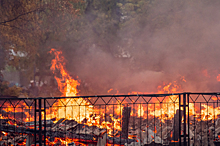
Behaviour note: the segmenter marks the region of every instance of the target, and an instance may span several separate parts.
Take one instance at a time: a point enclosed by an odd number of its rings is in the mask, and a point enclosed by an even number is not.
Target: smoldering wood
[[[62,138],[70,138],[79,139],[84,143],[89,144],[93,143],[97,143],[100,135],[103,135],[100,133],[104,132],[105,135],[105,129],[99,129],[98,127],[94,126],[90,126],[82,124],[78,124],[74,126],[75,122],[68,120],[70,121],[65,121],[60,123],[60,125],[64,125],[65,122],[66,126],[71,125],[76,128],[74,129],[70,129],[69,131],[62,131],[61,129],[53,130],[50,131],[51,127],[46,127],[50,129],[48,129],[46,135],[50,137],[51,137],[51,143],[55,137]],[[211,121],[198,121],[195,129],[198,129],[195,136],[192,134],[194,134],[192,126],[190,126],[190,137],[193,138],[193,139],[190,144],[198,145],[198,146],[202,144],[208,144],[211,146],[213,146],[214,142],[212,140],[214,136],[218,136],[220,127],[215,126],[215,130],[213,127],[208,127],[211,123]],[[34,129],[30,129],[30,128],[24,125],[25,126],[16,126],[8,124],[8,119],[6,120],[2,120],[4,124],[0,126],[1,131],[9,132],[12,134],[8,134],[8,136],[1,137],[7,141],[7,140],[12,143],[19,143],[19,140],[17,141],[19,133],[20,132],[24,134],[28,134],[28,133],[32,134],[34,133]],[[134,139],[125,139],[118,137],[114,137],[114,138],[107,136],[107,140],[109,144],[123,144],[128,143],[128,145],[132,143],[136,145],[137,144]],[[154,136],[153,127],[150,127],[146,129],[147,126],[145,126],[145,133],[152,134],[148,136],[149,140],[145,140],[150,146],[155,141],[157,145],[161,144],[160,140],[154,141],[152,140],[155,139],[150,136],[153,135]],[[166,125],[163,125],[163,129],[162,134],[163,140],[164,142],[162,144],[165,145],[164,137],[165,138],[170,135],[170,131],[173,127],[171,128],[170,126],[166,127]],[[97,130],[97,134],[94,134],[93,130],[84,134],[82,132],[84,132],[88,128]],[[156,138],[161,137],[160,133],[155,133],[156,135],[155,137]],[[207,135],[207,130],[208,132],[210,128],[211,133],[215,131],[215,133]],[[142,140],[146,139],[146,135],[142,135]],[[168,145],[174,145],[174,143],[165,143]],[[136,132],[140,134],[141,129]],[[82,131],[81,132],[75,133],[78,130]],[[198,137],[195,141],[194,141],[194,137]],[[156,126],[159,123],[155,123]],[[143,126],[139,126],[140,129]],[[20,140],[22,143],[22,138]],[[136,133],[131,133],[131,134],[135,134]],[[81,130],[79,129],[82,128]],[[151,132],[148,131],[150,130]]]
[[[25,140],[26,139],[26,135],[13,134],[15,135],[11,136],[10,136],[6,138],[4,138],[0,141],[0,145],[18,145],[22,144]]]
[[[111,144],[123,144],[124,146],[125,143],[129,143],[129,144],[136,141],[135,139],[123,139],[119,137],[109,137],[108,135],[107,140],[108,138],[108,143]]]
[[[34,136],[30,134],[28,136],[27,134],[26,146],[32,146],[30,145],[34,143]]]
[[[10,111],[8,112],[4,110],[0,110],[0,114],[4,117],[18,118],[20,119],[24,118],[23,119],[27,118],[26,114],[23,112],[12,112]]]
[[[68,146],[76,146],[74,142],[70,143],[69,142]],[[88,146],[94,146],[94,144],[88,144]]]
[[[107,134],[106,132],[103,136],[99,136],[97,144],[97,146],[105,146],[106,144],[107,138]]]
[[[129,128],[128,130],[129,124],[130,115],[131,111],[131,107],[125,107],[123,108],[122,117],[122,128],[121,137],[125,139],[128,139],[128,132]]]
[[[100,135],[94,135],[96,134],[92,133],[92,130],[89,131],[91,132],[90,134],[86,133],[83,133],[85,128],[86,129],[88,130],[88,128],[93,129],[95,128],[95,126],[93,127],[92,128],[87,125],[82,124],[78,124],[78,126],[75,126],[75,129],[71,129],[68,131],[54,130],[48,129],[46,132],[46,136],[48,136],[50,137],[49,141],[50,139],[52,142],[55,137],[60,138],[66,138],[79,139],[84,143],[90,143],[94,142],[97,143],[99,137],[105,135],[106,131],[105,129],[99,129],[100,133],[97,133]],[[9,133],[21,134],[33,135],[36,131],[36,133],[40,132],[37,130],[31,129],[25,126],[16,126],[8,124],[4,124],[6,125],[0,125],[0,131],[8,132]],[[130,140],[123,139],[119,137],[111,137],[107,136],[107,139],[110,144],[125,144],[126,142],[130,143],[134,141],[136,140],[134,140],[128,139]],[[78,128],[83,127],[81,130]],[[31,136],[29,140],[31,141]],[[50,128],[52,127],[47,127]],[[97,126],[96,128],[98,128]]]
[[[183,116],[183,111],[178,109],[176,111],[176,115],[175,113],[174,117],[173,121],[174,119],[173,126],[173,131],[172,140],[177,141],[179,140],[179,135],[181,131],[179,131],[179,125],[180,127],[179,123],[180,119],[181,121]],[[179,117],[181,111],[181,120]]]
[[[74,120],[61,119],[57,122],[53,124],[53,120],[46,120],[46,136],[49,136],[52,143],[55,137],[60,138],[68,138],[79,139],[83,143],[96,145],[100,136],[106,135],[107,130],[99,128],[96,126],[89,126],[84,124],[80,124]],[[128,129],[129,131],[129,135],[136,135],[141,132],[144,128],[148,127],[148,134],[152,133],[154,137],[154,133],[151,132],[154,131],[154,125],[156,126],[157,132],[154,139],[149,137],[152,135],[148,135],[148,139],[142,135],[142,141],[147,141],[149,145],[153,144],[157,138],[157,145],[161,144],[166,145],[174,145],[174,143],[169,143],[172,139],[168,136],[170,136],[172,131],[174,136],[176,130],[179,131],[179,126],[173,126],[179,123],[179,110],[174,116],[174,118],[168,120],[163,123],[156,117],[145,119],[134,119],[132,116],[133,121],[131,120],[128,121],[129,125]],[[202,144],[207,145],[213,146],[214,144],[213,138],[217,138],[220,133],[220,128],[219,119],[214,120],[202,121],[196,120],[198,119],[190,118],[190,123],[192,123],[189,128],[190,133],[191,143],[198,146]],[[10,132],[7,136],[1,135],[2,139],[0,142],[0,145],[2,145],[2,141],[6,141],[16,144],[22,142],[24,138],[19,138],[19,136],[22,132],[25,135],[29,134],[30,135],[35,133],[34,129],[29,128],[34,126],[34,122],[22,122],[16,119],[0,119],[0,131]],[[127,145],[133,144],[137,145],[144,144],[143,142],[138,143],[133,139],[125,139],[120,137],[121,131],[118,137],[111,137],[107,136],[107,142],[110,144],[123,144],[128,143]],[[40,123],[36,120],[37,125]],[[135,130],[139,132],[134,133]],[[9,111],[8,114],[12,114]],[[159,127],[161,123],[162,127]],[[186,130],[188,132],[188,126]],[[176,146],[179,143],[175,143]],[[147,129],[144,133],[146,134]],[[208,133],[210,131],[213,133]],[[174,128],[177,127],[177,129]],[[178,135],[175,136],[178,137]]]
[[[62,118],[57,121],[59,122],[57,122],[53,125],[52,126],[52,127],[59,126],[59,124],[63,122],[63,121],[66,119]]]
[[[1,124],[5,124],[10,120],[6,119],[0,119],[0,124],[3,125]]]
[[[1,125],[4,124],[9,124],[9,123],[18,125],[19,126],[23,126],[25,123],[19,120],[12,119],[8,118],[9,119],[0,119],[0,123]]]

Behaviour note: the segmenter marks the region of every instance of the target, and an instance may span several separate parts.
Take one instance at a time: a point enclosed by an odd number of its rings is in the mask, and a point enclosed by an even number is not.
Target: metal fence
[[[174,94],[156,94],[134,95],[114,95],[92,96],[64,97],[32,98],[0,98],[0,145],[90,145],[95,145],[99,146],[106,145],[125,145],[129,146],[142,145],[207,145],[218,145],[220,130],[220,119],[219,121],[220,110],[218,107],[219,93],[178,93]]]

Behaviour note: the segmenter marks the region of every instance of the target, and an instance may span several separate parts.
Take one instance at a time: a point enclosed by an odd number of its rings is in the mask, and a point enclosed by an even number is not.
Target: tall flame
[[[62,96],[68,97],[72,97],[78,95],[77,85],[78,87],[80,84],[79,82],[71,77],[67,71],[65,67],[66,63],[64,57],[62,56],[62,52],[54,49],[51,49],[50,53],[53,53],[55,57],[51,62],[51,69],[53,72],[55,76],[53,77],[56,79],[58,86],[59,89],[62,94]],[[56,115],[56,117],[60,117],[57,119],[64,118],[69,119],[73,119],[78,122],[81,123],[85,118],[89,118],[89,116],[92,112],[92,108],[86,105],[90,105],[89,104],[87,101],[81,98],[77,98],[73,100],[69,99],[71,98],[65,98],[67,99],[58,100],[60,101],[54,104],[56,106],[60,106],[60,108],[55,110],[52,116]],[[64,103],[65,105],[67,103],[72,106],[68,106],[64,107]],[[57,76],[57,71],[60,74],[58,75]],[[82,106],[76,106],[80,104]]]
[[[117,132],[121,130],[121,117],[124,104],[117,105],[117,102],[111,100],[108,106],[103,107],[94,105],[91,105],[88,99],[82,98],[66,98],[58,100],[56,103],[55,102],[47,114],[47,119],[55,118],[58,120],[62,118],[70,120],[74,120],[79,123],[83,123],[90,126],[94,125],[100,128],[105,128],[110,136],[115,136]],[[135,116],[143,118],[153,117],[157,117],[161,119],[161,122],[165,122],[165,120],[174,118],[175,113],[179,107],[179,100],[178,95],[172,95],[165,97],[161,97],[162,101],[157,98],[152,97],[151,101],[158,104],[144,103],[139,103],[138,106],[133,105],[134,110],[131,111],[131,116]],[[50,54],[54,54],[55,58],[51,62],[51,69],[57,82],[59,90],[63,94],[60,96],[70,97],[79,96],[79,92],[77,88],[80,84],[78,80],[73,78],[68,72],[65,67],[65,59],[62,55],[62,52],[51,48]],[[186,110],[187,112],[186,114],[192,115],[199,118],[196,120],[202,120],[204,121],[218,118],[218,115],[220,115],[220,107],[214,107],[210,105],[206,104],[201,104],[202,109],[197,109],[194,103],[189,103],[189,114],[188,111],[188,106]],[[25,120],[25,122],[29,122],[34,121],[34,117],[29,112],[34,110],[33,106],[28,106],[24,103],[18,105],[18,108],[13,108],[13,105],[7,102],[2,108],[4,111],[9,113],[24,112],[27,116],[23,118],[16,120]],[[158,86],[158,94],[169,94],[173,93],[182,92],[180,86],[178,86],[177,82],[172,82],[174,83],[163,84],[163,86]],[[16,118],[10,115],[6,117],[0,112],[0,119],[14,119]],[[58,138],[54,142],[59,140],[62,144],[66,144],[72,140],[70,139],[63,140]],[[8,121],[8,124],[17,126],[17,122]],[[212,99],[213,101],[219,100],[219,96],[213,96]],[[107,91],[109,94],[112,90],[119,92],[117,89],[111,89]],[[154,133],[157,133],[157,128],[155,125],[154,129]],[[139,92],[132,92],[127,94],[138,94]],[[182,82],[186,82],[185,78],[181,77]],[[217,80],[220,81],[220,73],[217,77]],[[7,134],[8,133],[2,132],[6,137]],[[208,74],[205,70],[203,74]],[[140,94],[149,94],[147,93],[139,93]],[[173,134],[171,131],[170,138]],[[107,121],[107,113],[109,117]],[[151,136],[153,139],[154,137],[152,134]],[[198,113],[195,111],[201,111]]]
[[[54,110],[54,112],[47,117],[55,117],[53,116],[60,117],[57,119],[64,118],[69,119],[73,119],[79,123],[85,122],[84,124],[91,126],[95,125],[98,127],[102,128],[106,128],[109,135],[115,129],[121,130],[120,122],[120,118],[115,118],[111,113],[110,116],[112,122],[104,121],[103,120],[105,116],[106,115],[102,115],[96,116],[96,111],[100,111],[102,109],[97,109],[93,106],[86,100],[82,98],[76,98],[72,99],[68,98],[67,99],[63,99],[53,105],[61,108]],[[58,84],[58,87],[63,96],[68,97],[72,97],[77,95],[79,96],[77,88],[80,84],[79,82],[71,77],[65,68],[65,60],[63,56],[61,51],[58,51],[54,49],[51,49],[50,53],[54,53],[55,57],[51,62],[51,69],[53,72],[55,76],[55,78]],[[69,106],[64,106],[63,103],[68,103]],[[60,74],[58,77],[57,72]],[[118,107],[117,106],[117,111],[119,111]]]
[[[76,96],[78,93],[77,86],[81,85],[80,84],[79,82],[71,77],[66,70],[64,66],[65,66],[66,63],[61,51],[58,51],[54,49],[51,49],[50,53],[53,53],[55,56],[55,60],[54,58],[51,62],[51,69],[55,75],[55,73],[58,69],[59,73],[60,71],[61,77],[55,76],[55,78],[58,84],[59,90],[64,94],[62,95],[68,97],[71,96]]]

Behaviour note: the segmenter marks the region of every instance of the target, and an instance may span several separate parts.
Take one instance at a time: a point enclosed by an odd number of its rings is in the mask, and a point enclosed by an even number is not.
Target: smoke
[[[151,50],[156,50],[151,54],[159,54],[156,56],[163,56],[163,60],[161,63],[161,70],[163,70],[167,78],[178,78],[179,75],[185,76],[186,82],[183,88],[184,91],[218,91],[219,84],[216,80],[217,75],[219,72],[218,64],[220,60],[218,56],[220,53],[219,46],[220,44],[218,40],[219,36],[220,27],[218,18],[220,14],[217,10],[218,3],[211,1],[210,2],[206,1],[189,1],[183,4],[175,11],[173,13],[174,18],[170,21],[168,26],[160,30],[153,34],[151,38]],[[202,71],[207,70],[209,76],[205,76]],[[168,6],[167,10],[171,9]]]
[[[200,92],[219,91],[220,83],[215,79],[220,72],[219,66],[220,58],[220,18],[220,12],[219,10],[220,2],[213,0],[196,0],[178,1],[174,0],[160,1],[155,0],[155,3],[150,6],[146,4],[141,8],[148,11],[145,13],[139,13],[134,16],[126,16],[131,17],[123,28],[118,29],[115,37],[120,39],[113,39],[112,34],[101,36],[99,30],[99,26],[94,26],[88,24],[86,28],[81,28],[77,31],[82,31],[83,33],[79,42],[74,41],[75,39],[70,34],[69,39],[72,40],[62,45],[65,56],[68,61],[67,67],[70,72],[78,76],[82,83],[82,88],[86,88],[88,94],[106,94],[108,90],[112,88],[122,93],[126,93],[134,91],[151,93],[157,91],[157,87],[162,84],[177,81],[184,92]],[[110,23],[103,21],[103,25],[100,30],[108,30],[111,26],[115,26],[115,22]],[[179,79],[184,76],[186,82]]]

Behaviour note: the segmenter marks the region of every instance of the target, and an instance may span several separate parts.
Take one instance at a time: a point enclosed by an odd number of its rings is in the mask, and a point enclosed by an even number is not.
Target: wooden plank
[[[177,108],[176,114],[174,116],[173,131],[172,140],[174,141],[178,141],[179,139],[179,135],[180,133],[179,128],[180,124],[179,126],[179,120],[181,120],[182,120],[182,118],[180,119],[179,118],[180,110],[178,109]],[[183,118],[183,111],[181,110],[181,115]]]
[[[122,129],[121,138],[126,139],[128,139],[128,132],[129,128],[128,130],[130,115],[131,111],[131,107],[126,106],[126,107],[123,108],[122,117]]]

